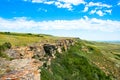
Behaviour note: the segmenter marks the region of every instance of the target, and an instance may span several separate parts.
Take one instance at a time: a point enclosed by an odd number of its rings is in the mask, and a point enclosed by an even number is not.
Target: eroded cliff
[[[46,42],[41,42],[33,44],[28,46],[22,47],[14,47],[5,51],[5,52],[9,57],[13,59],[14,60],[9,61],[5,61],[7,60],[1,58],[0,61],[1,59],[0,68],[1,68],[0,73],[1,71],[0,76],[0,80],[9,80],[7,79],[12,80],[40,80],[40,67],[41,67],[45,66],[43,67],[49,68],[49,67],[51,64],[51,60],[55,58],[56,57],[55,54],[57,53],[61,53],[68,50],[70,47],[71,46],[75,44],[75,39],[64,39],[60,40],[56,40],[54,43]]]

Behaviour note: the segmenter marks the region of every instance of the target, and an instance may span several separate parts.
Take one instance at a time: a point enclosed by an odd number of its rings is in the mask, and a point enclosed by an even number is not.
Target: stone
[[[37,60],[33,59],[14,59],[16,60],[12,60],[9,64],[10,65],[8,65],[11,70],[12,68],[12,70],[1,77],[0,80],[40,80],[40,73],[38,69],[40,68],[37,68],[43,65],[43,63]]]

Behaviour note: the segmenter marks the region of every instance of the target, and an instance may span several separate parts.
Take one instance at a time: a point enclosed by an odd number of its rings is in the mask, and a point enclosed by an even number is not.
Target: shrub
[[[0,57],[5,58],[9,60],[12,58],[8,57],[8,55],[3,52],[7,49],[10,49],[12,45],[10,44],[12,43],[6,42],[2,45],[0,45]]]
[[[6,49],[10,49],[12,45],[11,44],[10,42],[5,42],[2,46],[6,48]]]
[[[10,32],[5,32],[5,34],[10,34]]]
[[[33,35],[30,33],[28,33],[28,35]]]

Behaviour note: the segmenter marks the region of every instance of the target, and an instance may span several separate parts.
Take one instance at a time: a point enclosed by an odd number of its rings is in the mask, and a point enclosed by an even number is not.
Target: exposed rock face
[[[52,56],[56,53],[56,49],[55,45],[45,44],[43,46],[46,53],[47,54],[50,56]]]
[[[38,67],[42,66],[42,62],[39,61],[34,59],[17,59],[10,61],[9,64],[6,64],[9,70],[10,71],[6,72],[6,74],[1,77],[0,80],[40,80],[40,74],[38,73],[40,73],[38,69]]]
[[[57,51],[60,53],[64,52],[62,51],[67,51],[71,45],[74,45],[74,41],[71,39],[66,39],[62,40],[58,40],[54,43],[47,43],[49,44],[43,43],[38,43],[30,46],[22,47],[18,47],[12,48],[6,51],[7,55],[11,57],[12,58],[17,59],[21,59],[28,58],[29,59],[33,57],[39,57],[39,59],[43,58],[46,54],[50,56],[53,56],[56,52]]]
[[[29,58],[29,59],[33,57],[34,56],[36,56],[41,57],[45,55],[45,52],[43,46],[39,46],[35,45],[34,46],[20,47],[15,48],[7,50],[6,52],[11,58],[18,59]]]
[[[64,39],[66,40],[60,40],[56,41],[57,51],[60,53],[64,52],[62,51],[67,51],[70,47],[71,46],[75,44],[73,40],[69,39]]]
[[[62,40],[58,40],[54,43],[48,43],[48,41],[46,45],[46,43],[36,43],[36,44],[24,47],[18,47],[12,48],[6,51],[6,54],[10,57],[14,59],[15,60],[9,61],[2,60],[5,62],[0,64],[0,68],[2,68],[4,72],[1,77],[0,80],[40,80],[40,70],[39,72],[40,68],[38,71],[38,67],[40,67],[44,66],[49,69],[50,64],[51,66],[51,60],[56,57],[55,56],[56,52],[61,53],[64,51],[67,51],[70,47],[70,46],[74,45],[74,41],[71,39],[66,39]],[[6,67],[1,67],[4,65]]]

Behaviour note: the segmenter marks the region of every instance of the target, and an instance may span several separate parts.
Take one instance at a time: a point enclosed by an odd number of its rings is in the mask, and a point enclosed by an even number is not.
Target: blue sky
[[[51,34],[57,36],[61,36],[80,37],[81,39],[92,40],[120,40],[120,0],[0,0],[0,31],[18,32],[31,33],[38,33]]]

